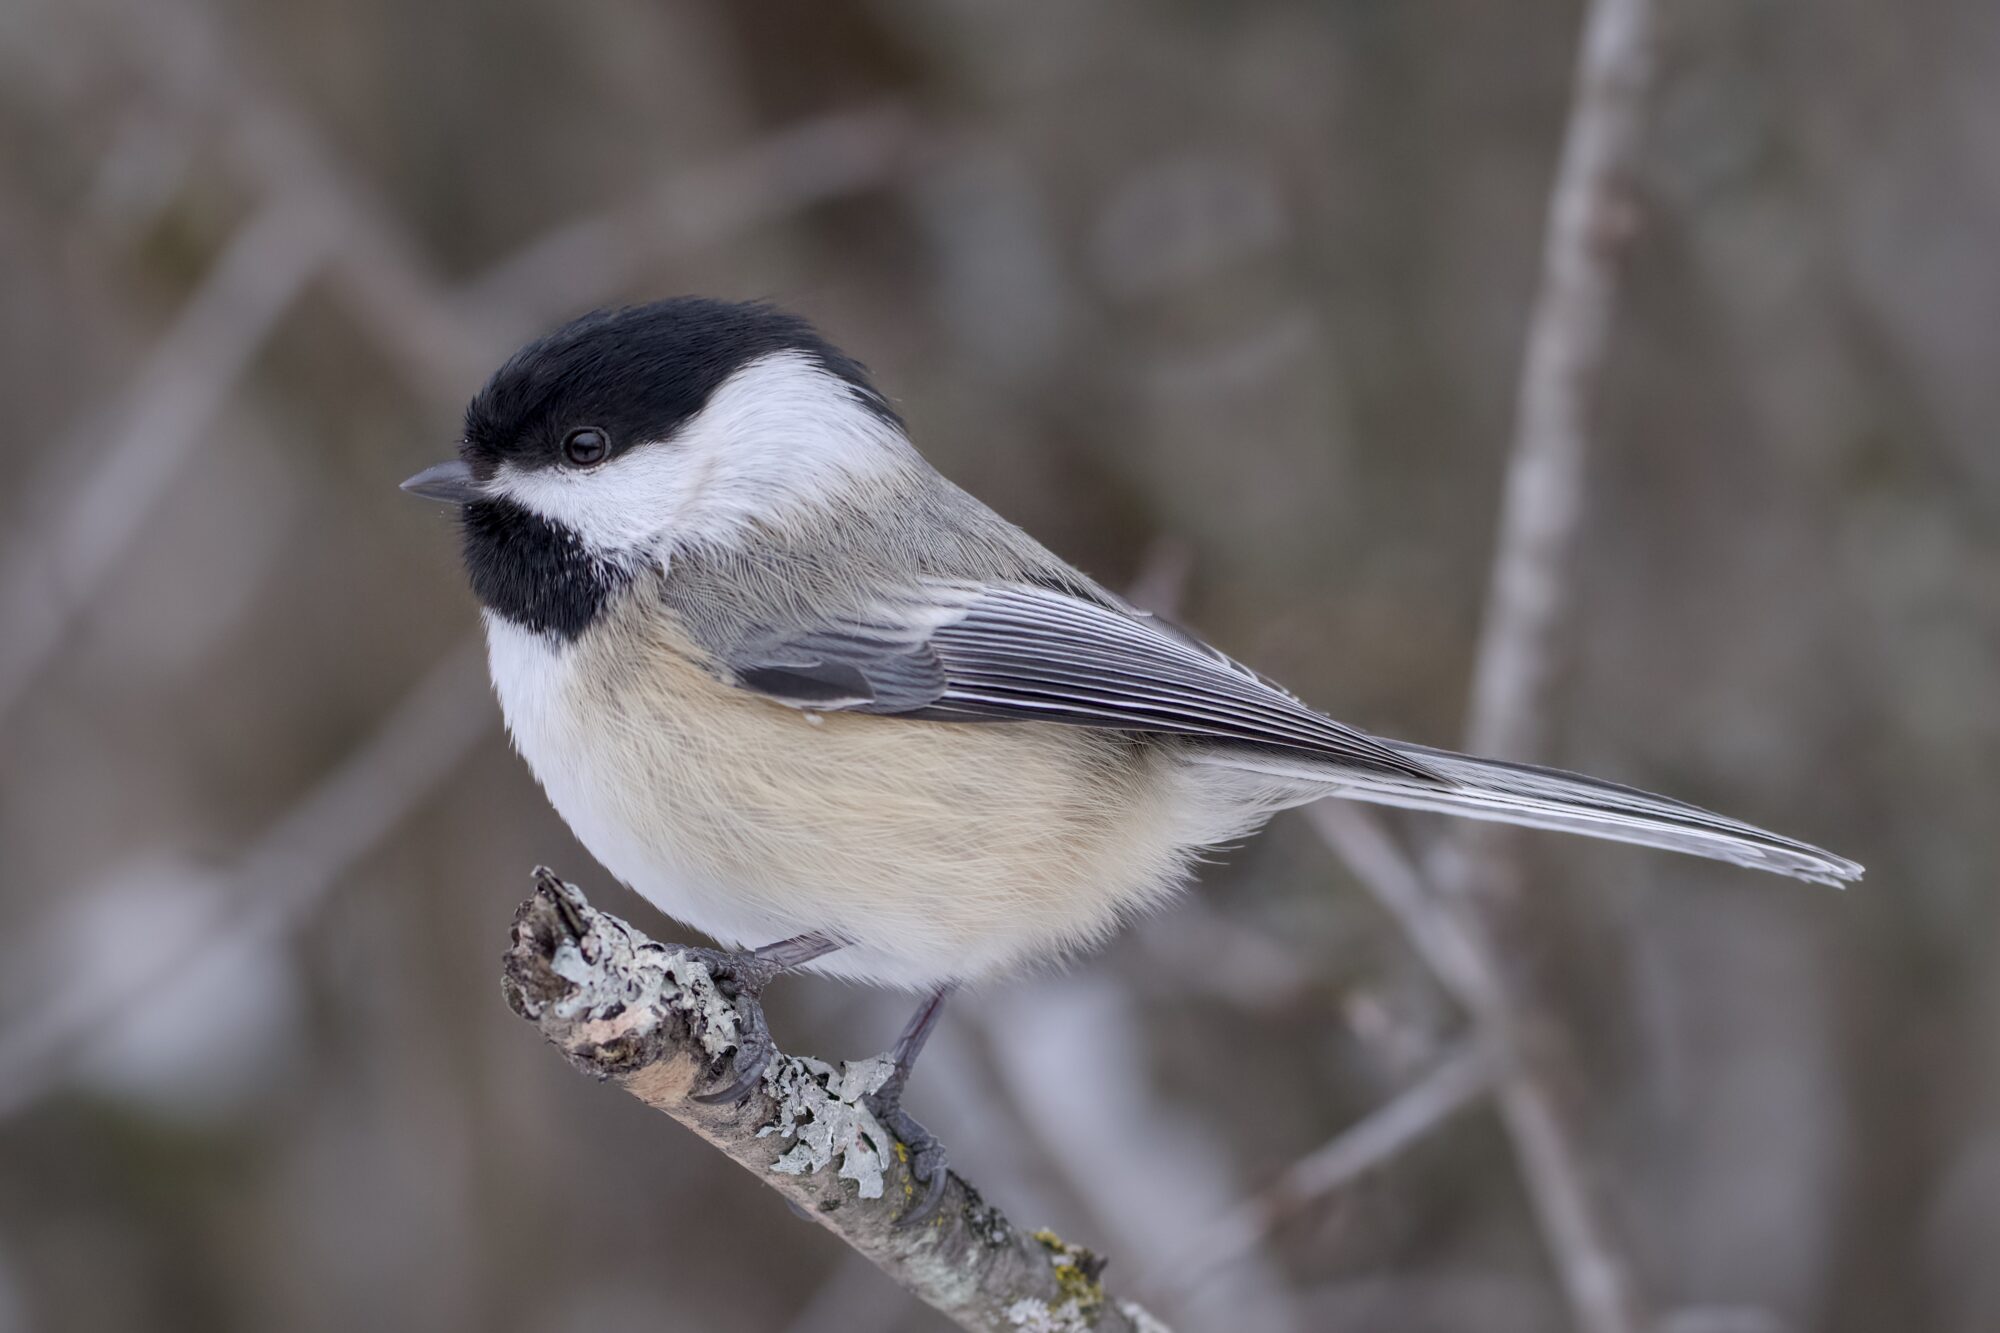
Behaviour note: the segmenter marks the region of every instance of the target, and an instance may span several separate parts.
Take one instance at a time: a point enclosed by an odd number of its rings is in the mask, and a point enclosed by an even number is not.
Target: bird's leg
[[[826,932],[809,932],[750,950],[738,952],[694,948],[684,951],[706,964],[720,991],[736,1005],[740,1034],[730,1063],[734,1078],[721,1088],[694,1095],[693,1101],[718,1104],[735,1104],[745,1099],[759,1082],[776,1050],[758,996],[775,977],[842,947],[842,940]]]
[[[936,1136],[902,1109],[901,1102],[913,1064],[933,1030],[947,998],[956,989],[956,982],[947,982],[930,994],[902,1031],[891,1054],[893,1070],[881,1087],[866,1097],[866,1104],[879,1122],[905,1146],[912,1177],[926,1186],[926,1195],[895,1221],[898,1228],[911,1227],[927,1219],[936,1210],[949,1176],[946,1151]]]

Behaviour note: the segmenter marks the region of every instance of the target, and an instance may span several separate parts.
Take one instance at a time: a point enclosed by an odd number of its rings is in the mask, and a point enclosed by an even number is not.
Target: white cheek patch
[[[821,504],[839,483],[906,467],[915,453],[900,430],[857,399],[855,388],[802,353],[784,352],[753,361],[732,375],[670,439],[637,444],[596,469],[578,470],[559,467],[523,470],[503,465],[492,488],[542,516],[573,529],[593,549],[621,554],[727,541],[748,522],[797,504]]]
[[[608,554],[621,555],[653,548],[686,510],[699,480],[675,446],[665,441],[638,445],[593,470],[574,470],[560,466],[523,470],[504,463],[491,488],[537,514],[576,532],[587,547]]]

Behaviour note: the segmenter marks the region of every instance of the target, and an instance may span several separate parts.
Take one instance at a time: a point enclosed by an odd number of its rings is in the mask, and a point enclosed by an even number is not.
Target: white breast
[[[612,874],[666,912],[731,945],[753,945],[781,939],[813,927],[749,910],[701,869],[698,857],[682,849],[669,809],[635,819],[634,802],[654,804],[654,775],[634,770],[633,738],[620,736],[617,720],[592,704],[602,700],[602,682],[585,679],[590,654],[552,634],[536,633],[489,611],[484,613],[490,673],[510,737],[570,830]]]
[[[852,943],[816,962],[813,970],[910,988],[990,974],[1064,954],[1098,939],[1181,882],[1192,847],[1239,834],[1263,817],[1240,801],[1215,802],[1216,790],[1166,744],[1053,724],[961,725],[848,713],[808,715],[737,689],[704,672],[675,624],[641,595],[620,601],[574,645],[487,616],[492,673],[511,734],[560,814],[606,868],[665,911],[732,946],[759,945],[811,930],[828,931]]]

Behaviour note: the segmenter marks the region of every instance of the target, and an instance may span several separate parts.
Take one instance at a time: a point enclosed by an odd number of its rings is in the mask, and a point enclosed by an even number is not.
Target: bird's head
[[[906,462],[909,448],[899,419],[860,366],[823,340],[807,321],[765,305],[678,298],[581,317],[520,349],[492,378],[467,408],[459,459],[433,467],[402,483],[413,494],[464,506],[469,536],[488,530],[544,529],[527,535],[579,547],[595,560],[630,565],[684,544],[724,543],[757,520],[779,520],[793,506],[835,504],[844,484],[893,470]]]

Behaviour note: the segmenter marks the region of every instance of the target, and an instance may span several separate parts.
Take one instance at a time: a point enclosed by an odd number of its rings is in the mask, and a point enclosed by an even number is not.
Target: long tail
[[[1209,762],[1304,782],[1320,794],[1566,832],[1687,853],[1835,886],[1861,878],[1863,866],[1817,847],[1671,799],[1565,771],[1481,758],[1385,739],[1382,743],[1445,779],[1443,784],[1266,752],[1210,752]]]

